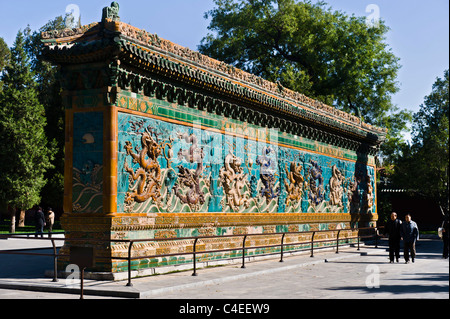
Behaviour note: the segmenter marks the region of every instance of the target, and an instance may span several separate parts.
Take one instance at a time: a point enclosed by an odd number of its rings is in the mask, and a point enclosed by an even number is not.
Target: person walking
[[[43,238],[43,229],[46,223],[45,222],[45,217],[41,207],[38,207],[36,211],[35,212],[35,222],[36,232],[35,237],[38,237],[39,233]]]
[[[401,225],[401,237],[403,238],[404,246],[404,253],[405,263],[409,263],[411,254],[411,260],[414,264],[416,253],[415,244],[419,237],[419,232],[417,224],[411,219],[411,215],[407,214],[405,217],[405,221]]]
[[[53,209],[49,207],[48,209],[47,216],[47,223],[49,234],[49,236],[51,236],[52,230],[54,224],[55,214],[52,210]]]
[[[385,234],[389,239],[389,257],[390,263],[394,263],[394,257],[398,263],[399,262],[400,254],[400,245],[401,235],[400,233],[402,221],[397,218],[397,214],[395,212],[391,212],[390,220],[386,223],[385,230]]]

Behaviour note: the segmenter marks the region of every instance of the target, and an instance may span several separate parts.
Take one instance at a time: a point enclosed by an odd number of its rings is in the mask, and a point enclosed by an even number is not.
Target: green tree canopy
[[[8,47],[3,38],[0,37],[0,78],[2,73],[7,64],[8,64],[10,52]],[[2,90],[2,85],[1,78],[0,81],[0,93]]]
[[[0,200],[12,207],[19,209],[27,209],[40,202],[40,192],[45,183],[44,172],[51,167],[50,163],[51,153],[44,131],[46,123],[44,109],[38,100],[34,75],[30,70],[29,59],[24,49],[25,43],[23,32],[19,31],[11,51],[9,62],[2,74],[1,78],[3,89],[0,93],[0,139],[2,143],[0,150],[0,163],[2,163],[2,174],[0,174]]]
[[[6,67],[9,57],[9,53],[10,55],[9,49],[3,38],[0,37],[0,73]]]
[[[385,35],[389,29],[381,20],[378,27],[370,27],[365,24],[365,17],[349,16],[341,12],[327,8],[324,2],[313,4],[309,1],[281,0],[215,0],[216,7],[204,15],[212,19],[208,29],[214,32],[202,39],[199,50],[203,53],[274,82],[279,81],[282,85],[345,111],[361,115],[366,122],[377,125],[384,125],[390,111],[396,111],[391,102],[391,95],[398,91],[396,78],[399,67],[398,59],[385,42]]]
[[[448,173],[449,153],[449,70],[445,70],[443,78],[437,78],[432,88],[432,92],[426,97],[418,112],[414,114],[413,119],[412,144],[405,150],[403,156],[397,159],[392,176],[392,182],[395,186],[414,190],[436,201],[441,206],[444,211],[448,213],[449,207],[449,177]]]
[[[35,75],[36,86],[39,102],[44,106],[47,125],[44,132],[49,140],[56,144],[54,156],[52,163],[53,168],[49,169],[45,175],[47,182],[42,191],[42,202],[53,207],[62,207],[63,202],[64,174],[64,147],[65,141],[64,136],[64,109],[61,94],[61,88],[60,83],[57,78],[57,68],[50,63],[42,60],[43,44],[41,41],[41,32],[52,30],[63,30],[66,26],[64,16],[59,16],[44,25],[37,31],[32,31],[28,26],[25,30],[25,48],[30,59],[30,66]]]

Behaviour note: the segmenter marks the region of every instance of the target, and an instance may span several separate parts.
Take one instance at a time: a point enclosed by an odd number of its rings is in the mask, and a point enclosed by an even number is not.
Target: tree
[[[0,77],[2,73],[2,72],[8,63],[10,53],[7,45],[4,41],[4,39],[0,37]],[[2,84],[0,80],[0,93],[2,90]]]
[[[9,49],[3,38],[0,37],[0,72],[6,67],[8,59],[9,59]]]
[[[24,48],[25,43],[23,33],[19,31],[11,51],[9,62],[2,74],[3,89],[0,93],[0,138],[2,145],[0,152],[0,161],[2,165],[2,173],[0,177],[0,201],[4,202],[15,211],[30,208],[40,202],[40,192],[45,183],[44,172],[51,167],[50,161],[52,152],[51,145],[48,145],[44,130],[46,123],[43,105],[39,103],[33,74],[30,70],[29,59]],[[12,214],[10,231],[15,232],[15,214]]]
[[[449,208],[449,174],[448,170],[449,156],[449,70],[445,70],[443,78],[437,78],[432,88],[432,92],[425,99],[418,112],[413,115],[412,143],[409,148],[405,149],[404,156],[398,159],[392,175],[392,183],[398,187],[412,189],[425,196],[432,199],[439,204],[444,213],[448,214]]]
[[[391,101],[391,95],[398,91],[396,78],[399,67],[398,60],[384,41],[388,28],[382,20],[377,27],[366,26],[365,17],[350,16],[327,7],[323,1],[313,5],[310,1],[280,0],[214,0],[217,7],[205,14],[205,18],[212,17],[208,29],[215,32],[203,38],[198,51],[274,82],[279,81],[282,85],[328,104],[360,116],[368,123],[381,126],[387,123],[396,110]]]
[[[388,175],[393,173],[393,165],[397,162],[409,152],[409,145],[407,141],[406,142],[402,133],[408,130],[408,125],[412,120],[412,111],[402,110],[398,111],[398,109],[394,108],[398,113],[390,112],[391,116],[385,116],[382,121],[382,127],[387,129],[386,139],[381,148],[380,154],[379,154],[377,166],[383,168],[384,172]],[[378,179],[381,176],[377,175]]]
[[[64,109],[61,94],[61,88],[60,83],[57,79],[57,69],[51,63],[47,62],[42,59],[43,45],[41,41],[41,32],[52,30],[62,30],[66,28],[67,14],[66,18],[59,16],[44,25],[37,31],[32,32],[28,26],[25,30],[25,48],[30,59],[30,66],[35,75],[36,87],[40,103],[44,106],[47,125],[45,128],[45,133],[48,139],[56,144],[55,151],[52,163],[53,167],[48,170],[45,175],[47,182],[42,191],[42,202],[52,207],[62,207],[63,199],[64,177],[64,146],[65,142],[64,135]]]
[[[0,94],[1,94],[3,86],[2,82],[1,81],[1,76],[4,69],[8,63],[9,57],[10,52],[8,47],[3,38],[0,37]],[[3,214],[7,212],[8,208],[7,208],[6,204],[0,201],[0,221],[3,220]]]

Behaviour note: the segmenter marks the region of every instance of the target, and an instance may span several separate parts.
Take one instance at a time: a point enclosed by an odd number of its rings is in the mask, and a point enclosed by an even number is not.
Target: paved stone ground
[[[126,282],[102,282],[89,280],[85,281],[85,299],[110,299],[129,298],[178,300],[178,304],[182,305],[187,301],[207,299],[220,299],[237,301],[242,300],[344,299],[449,299],[449,266],[448,259],[441,259],[442,241],[424,238],[418,242],[416,263],[407,264],[401,259],[400,263],[390,264],[387,259],[386,242],[382,241],[378,248],[371,246],[365,246],[359,251],[352,247],[340,250],[338,255],[332,250],[316,252],[313,258],[307,254],[285,257],[285,262],[280,263],[278,257],[269,260],[248,262],[245,269],[241,269],[239,264],[198,270],[198,276],[192,276],[190,271],[133,279],[133,287],[125,287]],[[53,284],[50,279],[42,276],[44,271],[52,268],[52,259],[48,257],[0,255],[0,299],[79,299],[79,289],[67,287],[64,278]]]
[[[375,250],[367,255],[334,260],[330,258],[329,262],[306,265],[304,267],[296,268],[271,274],[248,278],[237,282],[230,282],[217,284],[200,289],[194,288],[163,295],[155,298],[188,298],[193,296],[200,298],[271,299],[370,299],[419,298],[432,299],[449,298],[449,268],[448,261],[423,255],[418,258],[414,264],[404,264],[403,260],[399,263],[389,264],[384,250]]]

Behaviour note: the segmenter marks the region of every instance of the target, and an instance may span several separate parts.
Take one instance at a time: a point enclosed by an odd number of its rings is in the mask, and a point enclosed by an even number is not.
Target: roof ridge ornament
[[[110,6],[111,7],[104,7],[102,13],[102,22],[103,22],[107,19],[109,19],[113,21],[120,22],[120,18],[118,14],[119,12],[119,4],[115,1],[113,1]]]

